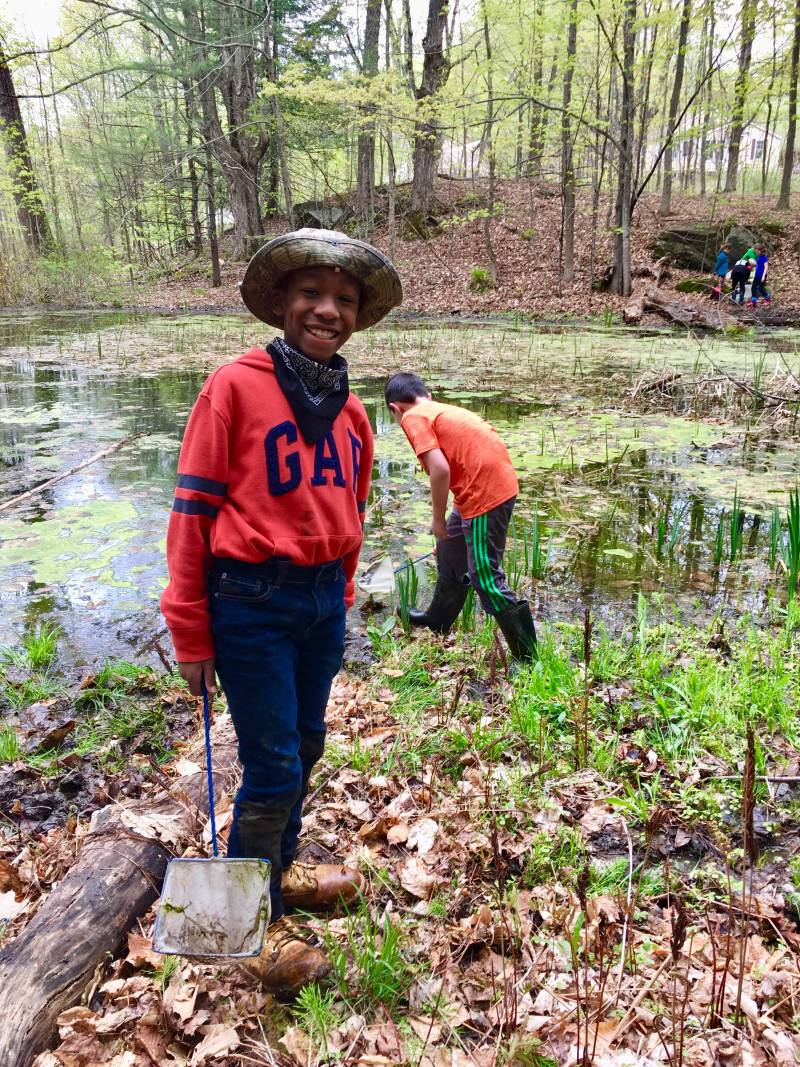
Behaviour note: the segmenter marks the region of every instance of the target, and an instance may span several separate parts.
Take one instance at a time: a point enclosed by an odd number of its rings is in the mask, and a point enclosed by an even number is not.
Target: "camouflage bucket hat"
[[[240,293],[245,304],[256,317],[272,326],[283,327],[283,316],[275,308],[276,288],[287,274],[300,269],[319,266],[338,267],[354,277],[360,282],[362,293],[355,329],[362,330],[376,323],[402,302],[402,286],[398,272],[389,259],[374,246],[335,230],[304,228],[274,239],[265,245],[252,257],[240,286]]]

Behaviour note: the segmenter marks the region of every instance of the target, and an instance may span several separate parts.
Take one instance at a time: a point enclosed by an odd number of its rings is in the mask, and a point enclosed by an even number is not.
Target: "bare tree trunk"
[[[572,132],[569,112],[572,98],[572,85],[577,44],[577,0],[568,0],[567,50],[563,76],[561,136],[562,202],[561,233],[561,283],[572,284],[574,277],[574,227],[576,202],[575,195],[575,177],[573,156]]]
[[[396,169],[393,144],[393,131],[391,118],[387,125],[385,136],[388,170],[387,184],[388,194],[387,217],[389,249],[390,258],[395,259],[396,231]],[[385,0],[385,68],[387,72],[391,69],[391,0]]]
[[[626,297],[631,292],[631,254],[630,250],[632,205],[632,156],[634,125],[634,73],[637,0],[625,0],[623,16],[623,56],[621,68],[622,82],[618,161],[618,184],[615,211],[614,262],[610,291]]]
[[[767,91],[767,113],[765,123],[765,135],[762,155],[761,178],[761,196],[766,195],[767,176],[769,157],[768,147],[770,142],[773,108],[773,93],[777,71],[777,19],[775,7],[772,8],[772,54],[770,79]]]
[[[363,124],[359,131],[357,149],[357,211],[364,225],[365,237],[369,237],[374,224],[374,173],[375,139],[374,128],[369,115],[375,109],[369,105],[363,109],[361,120]],[[377,73],[378,69],[381,12],[382,0],[367,0],[362,64],[361,69],[364,78],[370,79]]]
[[[777,209],[788,209],[790,205],[791,183],[795,152],[795,144],[797,116],[798,82],[798,69],[800,65],[800,0],[796,0],[792,46],[789,94],[789,119],[786,139],[784,147],[784,158],[780,193],[776,205]]]
[[[701,138],[699,167],[700,173],[700,193],[704,198],[706,194],[706,166],[708,150],[708,137],[711,126],[711,116],[713,100],[713,85],[710,78],[703,94],[703,121]],[[715,27],[713,0],[711,0],[709,15],[704,19],[703,30],[703,43],[701,47],[701,55],[706,63],[706,56],[709,70],[713,62]]]
[[[644,64],[644,75],[641,86],[639,106],[640,111],[639,130],[635,155],[635,168],[634,185],[638,185],[645,163],[648,128],[649,121],[657,111],[657,108],[651,114],[650,105],[652,74],[655,65],[656,46],[659,38],[659,17],[661,9],[661,0],[649,14],[654,15],[648,48],[646,42],[646,36],[648,28],[646,20],[643,41],[643,49],[648,56]],[[649,13],[645,12],[646,19]]]
[[[193,143],[195,111],[193,97],[189,83],[185,81],[182,84],[187,134],[186,139],[190,188],[190,215],[192,231],[192,246],[197,255],[202,254],[202,229],[199,208],[200,189]]]
[[[728,158],[724,192],[736,192],[741,139],[744,128],[744,112],[749,79],[749,73],[752,57],[752,47],[755,30],[756,0],[743,0],[741,19],[742,24],[739,58],[739,69],[735,85],[734,96],[733,118],[730,136]]]
[[[691,0],[683,0],[678,39],[675,73],[669,107],[667,133],[668,142],[664,155],[663,168],[663,179],[659,212],[663,218],[672,213],[671,199],[673,174],[672,170],[673,154],[673,140],[682,90],[687,43],[691,12]]]
[[[438,125],[432,110],[436,96],[446,82],[450,70],[450,66],[444,44],[444,32],[446,27],[448,8],[447,0],[429,0],[426,34],[423,40],[424,59],[421,79],[414,92],[421,117],[417,119],[414,129],[413,168],[411,207],[413,211],[427,211],[432,203],[439,145],[439,134]],[[407,26],[408,44],[411,45],[411,25]],[[412,57],[409,49],[408,63]],[[409,73],[413,80],[413,69]]]
[[[489,156],[489,181],[486,208],[484,218],[484,238],[490,266],[492,285],[496,286],[498,278],[497,262],[491,239],[491,222],[494,212],[495,186],[494,118],[494,97],[493,86],[492,53],[488,16],[485,1],[482,0],[481,8],[487,63],[486,81],[487,85],[487,105],[485,135]]]
[[[207,214],[207,224],[212,271],[212,277],[211,282],[213,288],[221,287],[221,275],[216,217],[216,208],[214,188],[213,161],[209,148],[206,144],[205,150],[206,164]]]
[[[34,56],[34,61],[36,66],[39,91],[43,98],[42,112],[43,116],[46,169],[49,187],[52,216],[55,233],[56,247],[63,253],[65,246],[64,234],[62,226],[59,204],[58,190],[56,182],[47,103],[44,99],[44,88],[41,69],[38,56]]]
[[[40,254],[48,250],[52,243],[50,229],[40,189],[36,179],[18,99],[4,52],[0,46],[0,127],[11,174],[12,193],[16,207],[18,220],[27,244],[33,252]]]
[[[528,148],[527,177],[531,178],[538,177],[541,172],[541,160],[543,151],[544,109],[535,98],[531,103]],[[534,9],[534,30],[532,74],[532,96],[541,97],[543,85],[544,66],[543,61],[543,50],[541,26],[542,16],[542,0],[538,0]]]

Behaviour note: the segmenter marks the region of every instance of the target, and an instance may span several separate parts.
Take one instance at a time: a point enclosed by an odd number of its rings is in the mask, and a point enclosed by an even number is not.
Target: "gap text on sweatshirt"
[[[345,602],[349,608],[355,598],[354,577],[363,535],[364,514],[370,486],[373,458],[373,435],[364,407],[352,393],[328,433],[313,446],[304,441],[274,374],[271,357],[257,347],[214,372],[204,384],[187,423],[179,460],[177,485],[167,535],[168,584],[160,600],[179,662],[199,661],[214,656],[206,580],[213,555],[257,563],[278,556],[299,565],[312,566],[343,558],[346,579]]]

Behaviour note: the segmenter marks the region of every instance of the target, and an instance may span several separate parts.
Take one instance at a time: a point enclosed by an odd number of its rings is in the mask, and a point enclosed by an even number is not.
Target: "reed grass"
[[[787,535],[786,539],[781,541],[781,548],[783,560],[787,574],[787,585],[788,601],[793,601],[796,592],[798,577],[800,573],[800,490],[797,486],[790,493],[788,506],[786,515]]]
[[[396,581],[398,596],[398,608],[401,623],[404,633],[408,634],[410,630],[410,610],[416,607],[419,583],[416,567],[411,564],[400,569],[397,574]]]

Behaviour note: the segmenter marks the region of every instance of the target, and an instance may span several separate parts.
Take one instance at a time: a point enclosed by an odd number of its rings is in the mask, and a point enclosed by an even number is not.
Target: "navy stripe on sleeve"
[[[173,503],[172,510],[176,512],[188,515],[203,515],[212,518],[216,517],[219,510],[218,506],[212,505],[204,501],[191,500],[175,497]]]
[[[227,489],[227,484],[214,480],[188,474],[178,474],[177,487],[189,490],[193,490],[219,496],[224,496]]]

